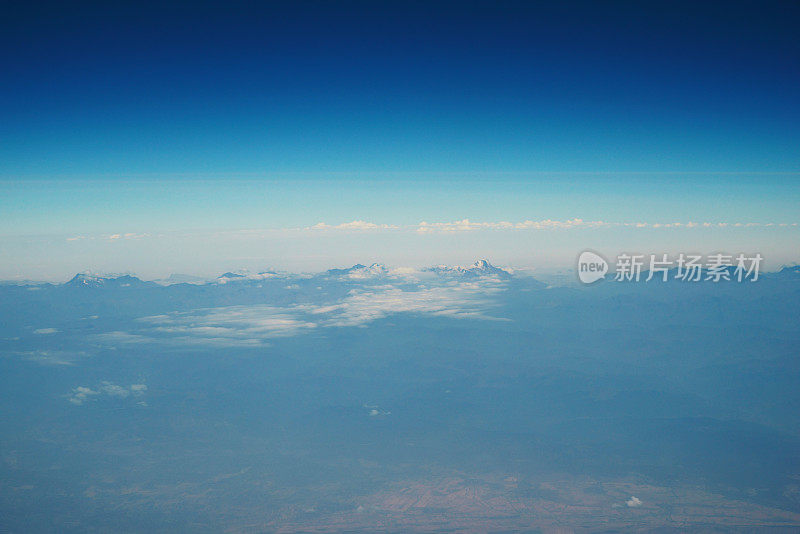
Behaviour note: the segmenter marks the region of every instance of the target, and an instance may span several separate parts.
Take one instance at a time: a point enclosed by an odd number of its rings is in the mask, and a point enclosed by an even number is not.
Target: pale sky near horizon
[[[579,251],[589,248],[611,257],[623,251],[639,253],[763,253],[767,269],[798,262],[797,188],[783,176],[695,175],[696,186],[685,188],[686,173],[678,183],[667,174],[648,174],[626,183],[625,176],[558,175],[486,181],[471,176],[425,181],[396,178],[374,181],[335,179],[284,182],[264,179],[183,181],[49,181],[0,184],[4,217],[0,225],[0,279],[66,280],[77,272],[130,273],[153,279],[176,273],[213,276],[232,269],[315,271],[361,263],[379,262],[397,266],[464,264],[485,257],[498,264],[547,271],[571,269]]]

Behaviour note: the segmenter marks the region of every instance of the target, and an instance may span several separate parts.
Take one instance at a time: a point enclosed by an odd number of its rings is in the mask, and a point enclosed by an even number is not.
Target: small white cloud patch
[[[91,399],[92,397],[100,394],[100,392],[91,389],[83,386],[79,386],[74,388],[72,394],[68,399],[70,403],[77,405],[81,405],[85,402]]]
[[[400,229],[400,227],[396,225],[384,224],[378,224],[361,220],[355,220],[343,223],[336,225],[330,225],[324,222],[320,222],[312,226],[305,228],[308,230],[354,230],[356,231],[371,230]]]
[[[131,397],[142,397],[146,392],[148,387],[144,384],[133,384],[127,387],[104,381],[95,390],[85,386],[79,386],[73,389],[71,393],[68,397],[68,402],[74,405],[81,405],[91,400],[95,400],[103,397],[103,396],[121,399],[125,399]]]
[[[630,499],[626,501],[626,505],[629,507],[638,507],[642,505],[642,501],[638,498],[632,495]]]
[[[384,417],[390,415],[391,413],[390,411],[382,410],[378,405],[372,405],[366,404],[362,406],[367,409],[367,415],[370,417]]]
[[[55,328],[41,328],[39,329],[34,330],[34,334],[45,335],[54,334],[59,332],[59,330]]]

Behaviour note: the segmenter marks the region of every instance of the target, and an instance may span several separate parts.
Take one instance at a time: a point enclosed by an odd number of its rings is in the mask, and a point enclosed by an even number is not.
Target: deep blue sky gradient
[[[796,3],[587,3],[343,3],[229,4],[195,3],[162,7],[138,3],[120,4],[27,6],[6,4],[0,34],[2,54],[0,175],[3,179],[218,173],[496,171],[797,171],[800,160],[799,38],[800,6]]]

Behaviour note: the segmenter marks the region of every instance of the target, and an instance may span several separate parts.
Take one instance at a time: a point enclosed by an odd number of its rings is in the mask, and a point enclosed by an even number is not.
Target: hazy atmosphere
[[[800,291],[800,6],[788,2],[554,3],[505,2],[7,3],[0,8],[0,424],[0,532],[797,532],[800,528]]]

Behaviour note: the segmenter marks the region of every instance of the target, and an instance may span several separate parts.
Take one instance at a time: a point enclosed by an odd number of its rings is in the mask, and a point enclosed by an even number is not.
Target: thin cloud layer
[[[367,290],[355,290],[339,303],[329,306],[317,306],[306,308],[311,314],[323,316],[321,326],[360,326],[399,313],[410,313],[465,318],[490,318],[486,313],[491,306],[490,295],[502,290],[502,284],[495,280],[485,280],[480,283],[452,283],[443,287],[423,287],[413,291],[404,290],[391,286],[384,286]]]
[[[637,221],[629,222],[618,222],[577,218],[562,220],[546,219],[517,221],[474,221],[466,218],[461,220],[445,222],[432,222],[422,221],[418,225],[408,226],[388,224],[380,224],[359,220],[333,225],[321,222],[306,228],[306,230],[396,230],[403,231],[412,230],[419,234],[466,232],[484,230],[505,231],[584,229],[606,227],[633,228],[746,228],[797,227],[799,223],[720,222],[696,221],[648,222]]]
[[[536,221],[530,220],[519,222],[500,221],[496,222],[478,222],[465,219],[459,221],[430,223],[423,221],[415,228],[418,234],[465,232],[481,230],[551,230],[601,228],[615,227],[624,228],[744,228],[797,227],[797,223],[716,222],[627,222],[589,221],[579,218],[564,220],[556,220],[548,219]]]
[[[337,225],[330,225],[324,222],[320,222],[307,228],[311,230],[355,230],[359,231],[368,230],[374,230],[399,229],[401,226],[386,224],[378,224],[361,220],[352,220],[354,221],[339,224]]]
[[[562,220],[548,219],[516,221],[474,221],[466,218],[461,220],[438,222],[423,221],[414,225],[402,225],[367,221],[359,219],[336,224],[320,222],[310,226],[289,228],[240,229],[221,232],[213,232],[212,236],[233,239],[288,235],[304,232],[375,232],[379,231],[410,232],[422,235],[428,234],[482,231],[533,231],[608,228],[650,228],[654,229],[685,228],[787,228],[792,227],[797,228],[800,223],[795,222],[691,221],[650,222],[642,221],[607,221],[576,218]],[[117,233],[93,236],[83,235],[66,237],[66,242],[78,242],[86,240],[115,241],[124,240],[138,240],[148,238],[164,238],[164,234]]]
[[[46,328],[41,328],[34,330],[34,334],[43,335],[48,335],[58,333],[59,331],[58,329],[50,327]]]
[[[104,380],[99,386],[94,389],[84,386],[76,386],[67,397],[68,402],[74,405],[79,406],[91,401],[95,401],[105,397],[120,399],[126,399],[130,397],[143,397],[147,391],[147,386],[144,384],[133,384],[129,386],[121,386]]]
[[[391,284],[354,289],[337,301],[321,304],[306,304],[284,307],[264,305],[232,306],[197,310],[190,312],[145,317],[139,320],[144,329],[136,333],[112,332],[97,336],[97,340],[109,343],[163,343],[183,345],[233,346],[260,346],[272,339],[299,335],[323,328],[362,326],[395,314],[409,313],[460,318],[499,319],[489,314],[494,304],[492,296],[505,288],[504,282],[496,278],[487,277],[478,281],[452,281],[436,286],[417,286],[412,289],[397,287]]]
[[[282,308],[264,305],[234,306],[197,310],[193,312],[145,317],[140,321],[152,325],[150,332],[150,341],[165,340],[182,344],[199,344],[225,346],[241,346],[258,345],[269,339],[296,335],[305,330],[316,328],[318,324],[305,320],[291,308]]]
[[[607,226],[611,223],[600,221],[585,221],[582,219],[578,218],[562,221],[548,219],[539,221],[528,220],[515,223],[506,221],[494,222],[477,222],[464,219],[459,221],[431,223],[424,221],[419,224],[416,231],[420,234],[438,232],[455,232],[481,230],[517,230],[534,229],[538,230],[549,229],[558,229],[582,227],[590,227]]]

